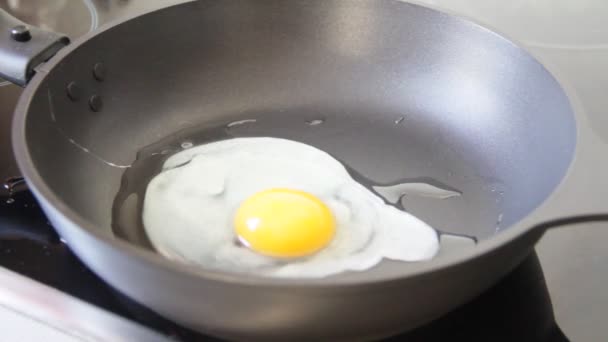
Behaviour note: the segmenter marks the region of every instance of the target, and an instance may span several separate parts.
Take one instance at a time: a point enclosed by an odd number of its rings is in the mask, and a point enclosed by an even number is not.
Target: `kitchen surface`
[[[13,107],[22,89],[3,81],[0,86],[0,176],[5,182],[0,209],[0,319],[8,329],[9,340],[25,335],[32,339],[45,338],[51,340],[144,340],[148,341],[177,339],[186,341],[213,340],[163,319],[106,286],[71,254],[68,248],[52,230],[21,178],[10,149],[10,125]],[[608,228],[607,224],[590,224],[553,230],[546,234],[536,248],[537,256],[533,255],[503,281],[473,302],[437,321],[400,337],[415,341],[425,341],[457,336],[474,340],[545,340],[599,341],[607,338],[608,297],[605,293],[605,285],[608,281]],[[608,85],[608,2],[601,0],[512,0],[420,0],[414,2],[469,18],[518,42],[542,62],[556,77],[565,89],[581,119],[578,123],[585,134],[578,137],[580,146],[593,146],[608,152],[608,97],[605,93]],[[0,6],[26,22],[78,37],[112,20],[169,5],[180,1],[108,0],[78,0],[48,1],[0,0]],[[564,215],[576,213],[575,207],[583,207],[590,211],[608,211],[605,201],[608,196],[608,162],[604,155],[582,149],[577,156],[580,167],[569,170],[579,181],[566,184],[562,195],[553,203]]]

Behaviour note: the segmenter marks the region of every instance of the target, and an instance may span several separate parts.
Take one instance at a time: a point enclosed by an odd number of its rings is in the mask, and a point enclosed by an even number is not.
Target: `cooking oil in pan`
[[[180,151],[199,145],[215,141],[244,136],[257,136],[253,134],[240,134],[239,128],[251,125],[260,125],[257,119],[243,119],[205,129],[189,129],[164,139],[139,151],[135,162],[124,172],[119,191],[116,196],[113,206],[113,213],[112,228],[115,235],[146,248],[153,249],[143,227],[142,216],[143,201],[148,183],[154,177],[161,172],[163,163],[172,155]],[[387,204],[392,205],[402,210],[406,210],[403,199],[420,197],[440,201],[456,201],[463,195],[460,191],[431,178],[408,178],[389,183],[380,184],[358,173],[342,160],[342,162],[354,179],[384,199]],[[441,249],[439,257],[475,246],[477,238],[470,236],[439,231]],[[318,126],[324,124],[324,119],[312,119],[303,121],[303,125],[312,126]],[[259,134],[259,136],[274,136],[269,128],[268,134]]]

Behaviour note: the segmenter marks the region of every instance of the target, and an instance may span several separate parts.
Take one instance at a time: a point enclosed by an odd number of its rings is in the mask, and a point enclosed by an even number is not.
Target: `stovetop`
[[[161,333],[162,336],[185,341],[211,341],[216,339],[198,334],[165,319],[116,292],[85,267],[70,251],[51,227],[24,183],[20,182],[19,175],[10,147],[10,124],[13,108],[22,89],[13,85],[0,83],[0,178],[6,181],[6,188],[0,189],[0,266],[78,298],[97,307]],[[551,301],[555,291],[549,291],[543,272],[548,267],[551,271],[549,278],[568,282],[555,270],[560,261],[544,263],[560,253],[557,249],[563,247],[563,240],[558,239],[553,244],[541,244],[541,263],[536,252],[497,285],[470,303],[425,326],[388,340],[429,341],[452,339],[464,339],[474,341],[568,341],[556,322]],[[180,1],[113,0],[72,0],[40,1],[0,0],[0,6],[27,22],[66,33],[73,38],[79,36],[110,20]],[[505,20],[486,15],[490,2],[498,5],[499,1],[487,1],[480,9],[464,0],[451,2],[427,0],[423,2],[437,6],[444,3],[455,11],[492,19],[505,26]],[[555,37],[534,29],[531,40],[543,49],[560,49],[559,56],[563,53],[562,49],[570,49],[576,40],[570,34],[567,48]],[[576,317],[571,315],[565,322],[571,326]],[[581,46],[574,46],[574,52],[581,54]],[[593,259],[606,260],[608,255],[604,254]],[[593,51],[597,52],[602,46],[594,43]],[[563,293],[558,291],[559,298],[563,301]]]

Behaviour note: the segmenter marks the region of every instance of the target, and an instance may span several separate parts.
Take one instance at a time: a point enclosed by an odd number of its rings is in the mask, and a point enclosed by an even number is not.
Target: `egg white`
[[[412,215],[387,204],[379,197],[353,179],[341,163],[326,153],[311,146],[283,138],[239,138],[215,142],[187,149],[172,156],[164,163],[162,171],[148,185],[143,206],[143,223],[149,239],[158,252],[167,257],[209,268],[282,277],[322,277],[346,271],[360,271],[373,267],[384,258],[405,261],[417,261],[431,259],[439,249],[438,236],[435,230]],[[312,256],[293,260],[282,260],[261,255],[235,243],[233,216],[242,201],[257,192],[271,188],[287,188],[305,191],[315,195],[329,207],[336,220],[336,234],[328,246]]]

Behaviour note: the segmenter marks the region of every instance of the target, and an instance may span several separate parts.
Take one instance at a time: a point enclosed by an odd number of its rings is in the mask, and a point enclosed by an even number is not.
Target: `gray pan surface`
[[[565,93],[547,70],[530,55],[506,39],[473,23],[423,7],[396,1],[279,1],[209,1],[178,5],[105,27],[73,43],[39,68],[20,100],[14,124],[14,146],[20,167],[52,222],[80,258],[111,285],[161,314],[193,328],[220,336],[239,339],[369,339],[409,329],[435,318],[474,297],[514,267],[528,254],[544,231],[518,225],[551,195],[561,182],[572,162],[577,140],[575,117]],[[232,133],[238,136],[277,136],[304,142],[329,152],[365,178],[382,185],[408,179],[434,182],[459,191],[463,195],[447,199],[407,196],[402,201],[407,210],[444,232],[474,236],[480,240],[476,247],[443,255],[429,262],[415,263],[384,262],[373,270],[310,280],[272,279],[199,269],[167,261],[148,249],[114,235],[112,228],[112,207],[124,173],[140,151],[153,148],[159,141],[243,119],[256,119],[255,123],[240,125]]]

